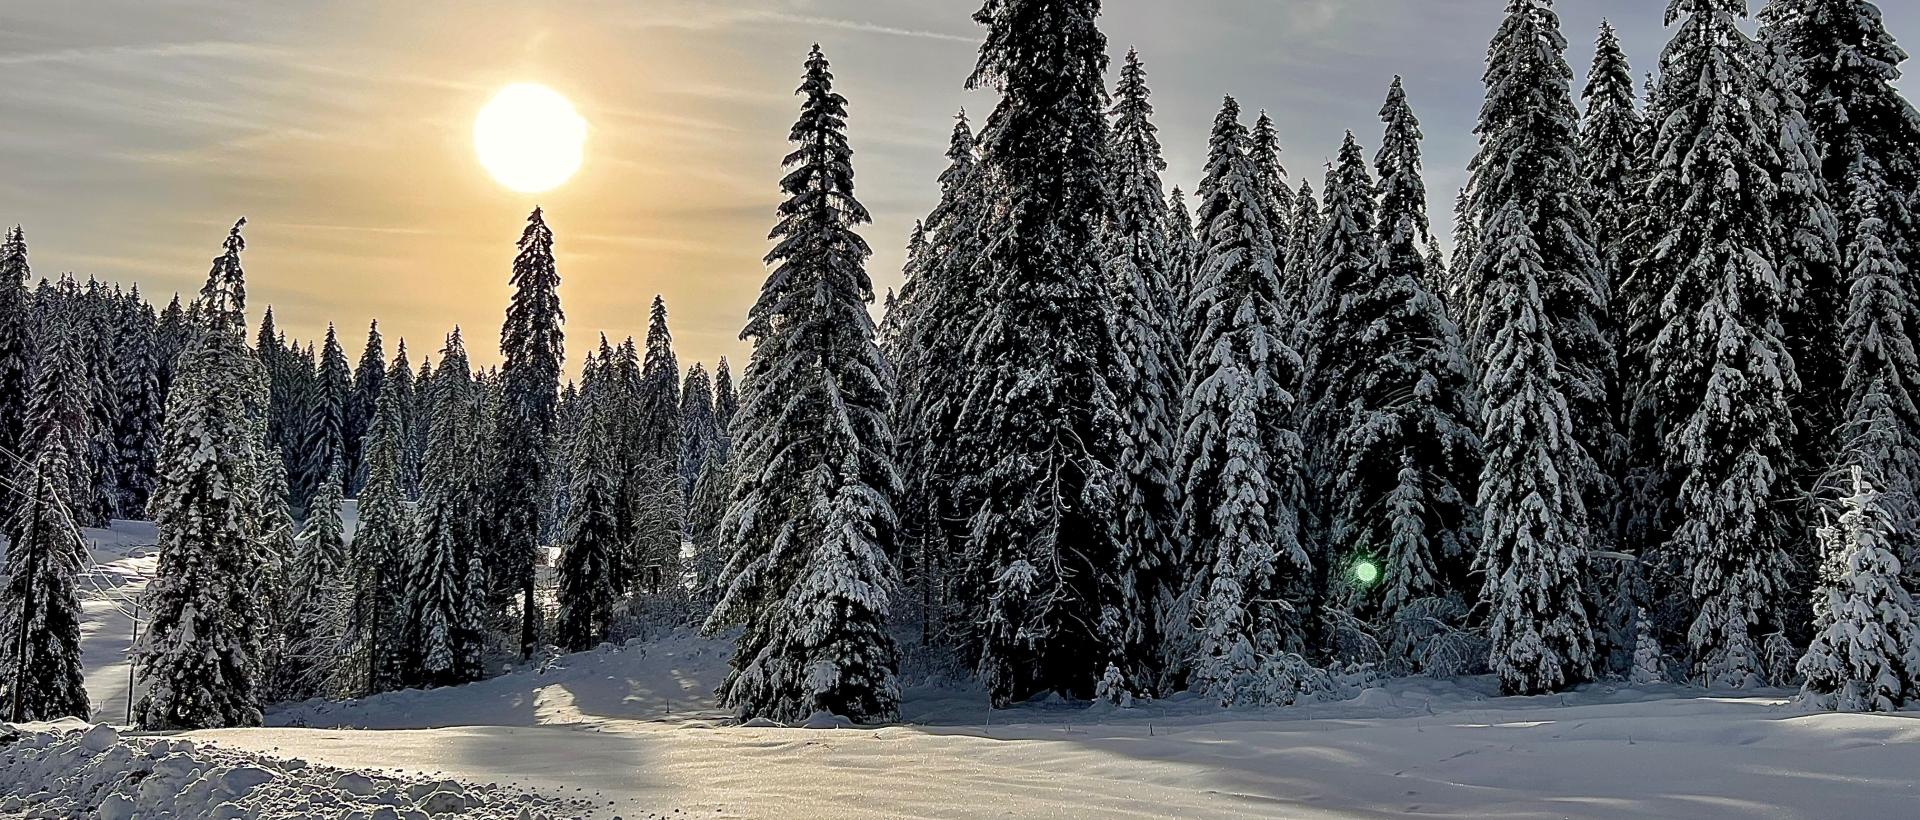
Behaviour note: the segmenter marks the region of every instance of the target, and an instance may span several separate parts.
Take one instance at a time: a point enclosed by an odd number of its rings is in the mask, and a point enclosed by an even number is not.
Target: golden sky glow
[[[333,320],[356,357],[369,320],[379,317],[390,344],[404,336],[417,360],[459,323],[477,364],[493,364],[514,243],[531,208],[542,205],[556,234],[572,367],[599,334],[643,334],[652,295],[665,294],[682,363],[746,352],[736,335],[760,284],[803,58],[814,41],[823,44],[849,102],[860,197],[877,218],[867,230],[877,288],[896,285],[910,227],[933,206],[953,111],[965,105],[983,122],[993,97],[962,89],[979,45],[975,0],[447,0],[250,3],[226,0],[9,2],[0,19],[0,222],[25,225],[37,272],[140,282],[155,299],[197,288],[235,217],[249,217],[247,266],[254,316],[269,303],[290,335],[312,340]],[[1273,108],[1294,179],[1314,182],[1347,127],[1377,145],[1379,100],[1397,72],[1426,128],[1428,179],[1440,233],[1472,147],[1484,50],[1502,5],[1481,0],[1107,0],[1103,22],[1116,56],[1137,45],[1147,61],[1173,184],[1192,189],[1221,94],[1235,93],[1249,112]],[[591,129],[579,173],[544,194],[514,192],[476,161],[475,115],[513,83],[538,83],[569,99]],[[1601,14],[1620,26],[1638,72],[1650,69],[1666,34],[1658,26],[1665,0],[1562,3],[1572,63],[1584,71]],[[1889,27],[1904,41],[1920,40],[1920,4],[1882,3]]]

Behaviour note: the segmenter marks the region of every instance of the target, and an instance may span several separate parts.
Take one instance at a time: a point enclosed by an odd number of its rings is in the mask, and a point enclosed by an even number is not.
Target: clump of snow
[[[113,727],[99,724],[79,731],[70,723],[0,728],[0,816],[36,818],[98,817],[107,820],[143,818],[258,818],[262,820],[292,820],[310,818],[363,818],[387,820],[549,820],[585,816],[591,809],[578,801],[568,804],[502,786],[414,780],[331,769],[180,739],[141,737],[123,739]]]

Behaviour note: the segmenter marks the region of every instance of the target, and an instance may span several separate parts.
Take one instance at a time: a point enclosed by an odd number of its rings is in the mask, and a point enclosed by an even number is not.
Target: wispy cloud
[[[127,62],[133,60],[179,58],[203,58],[241,60],[265,60],[277,55],[276,50],[260,46],[222,41],[191,42],[78,47],[0,56],[0,66],[16,66]]]

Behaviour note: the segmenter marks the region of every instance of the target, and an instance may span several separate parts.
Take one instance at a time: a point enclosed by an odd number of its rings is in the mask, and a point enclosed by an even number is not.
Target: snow
[[[537,820],[579,816],[593,809],[576,798],[564,801],[498,785],[479,786],[421,777],[378,776],[311,765],[304,760],[165,737],[122,738],[110,727],[101,724],[80,731],[73,722],[0,728],[0,788],[0,817],[59,818],[90,816],[110,820],[141,818],[192,818],[286,820],[314,818],[365,818],[369,820],[426,820],[430,818],[471,818],[475,820]]]
[[[46,798],[0,805],[0,819],[37,816],[162,817],[169,799],[176,817],[426,817],[425,804],[485,803],[453,818],[561,817],[585,820],[676,816],[831,818],[1014,816],[1342,817],[1413,814],[1467,817],[1649,818],[1903,816],[1910,813],[1920,759],[1920,714],[1818,714],[1792,702],[1789,690],[1744,691],[1733,697],[1680,686],[1589,685],[1566,695],[1503,699],[1493,678],[1397,680],[1347,701],[1273,709],[1220,710],[1200,697],[1136,702],[1132,709],[1050,700],[989,711],[985,691],[907,681],[900,725],[814,731],[761,721],[739,726],[713,704],[712,692],[724,678],[732,643],[679,631],[653,641],[565,656],[462,688],[395,692],[348,702],[310,702],[268,711],[268,728],[112,737],[77,723],[33,729],[68,734],[0,745],[0,795]],[[83,645],[98,721],[124,719],[126,625],[106,597],[134,593],[152,562],[140,547],[153,539],[150,525],[116,522],[112,530],[90,530],[101,587],[82,582],[88,617]],[[156,785],[152,797],[130,782],[144,770]],[[329,800],[339,812],[305,811]]]

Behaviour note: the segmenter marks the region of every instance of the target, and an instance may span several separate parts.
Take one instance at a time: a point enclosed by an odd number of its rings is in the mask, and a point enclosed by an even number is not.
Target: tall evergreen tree
[[[480,398],[458,327],[446,339],[438,372],[425,383],[425,402],[431,406],[425,464],[422,475],[418,545],[409,552],[406,574],[409,642],[414,680],[425,685],[453,685],[479,679],[485,630],[483,618],[485,570],[479,550],[480,482]]]
[[[722,355],[719,360],[714,375],[714,406],[716,425],[726,439],[731,439],[730,429],[739,404],[728,358]]]
[[[1882,496],[1853,468],[1850,492],[1838,505],[1838,517],[1819,530],[1823,556],[1819,587],[1814,602],[1815,636],[1798,669],[1806,677],[1802,695],[1820,707],[1845,711],[1896,711],[1920,698],[1920,613],[1901,579],[1901,565],[1892,543],[1896,525],[1880,504]]]
[[[1616,32],[1609,22],[1602,21],[1595,56],[1582,97],[1586,104],[1580,132],[1579,153],[1584,185],[1583,194],[1595,228],[1594,243],[1611,286],[1617,291],[1626,278],[1627,266],[1637,255],[1631,244],[1633,221],[1641,215],[1640,134],[1645,129],[1636,105],[1633,75]]]
[[[1297,349],[1303,346],[1302,327],[1307,316],[1313,283],[1317,277],[1319,237],[1324,227],[1320,204],[1308,182],[1303,181],[1294,198],[1295,210],[1291,224],[1291,233],[1287,237],[1286,266],[1281,272],[1281,303],[1290,339]]]
[[[3,462],[23,464],[14,481],[3,483],[10,498],[3,528],[9,543],[0,564],[0,705],[11,722],[50,720],[61,717],[90,717],[80,660],[80,606],[75,589],[76,576],[88,562],[87,549],[69,501],[77,486],[75,454],[71,447],[86,444],[86,403],[73,387],[80,362],[73,327],[57,328],[43,340],[44,347],[29,411],[29,451],[23,456],[8,455]]]
[[[1315,424],[1329,547],[1337,565],[1366,559],[1382,569],[1378,584],[1351,589],[1347,603],[1392,625],[1406,608],[1420,600],[1447,597],[1471,600],[1465,589],[1478,544],[1479,516],[1473,501],[1481,465],[1481,447],[1470,399],[1471,373],[1457,330],[1431,291],[1421,244],[1428,231],[1425,184],[1421,175],[1420,128],[1397,77],[1380,114],[1387,130],[1376,161],[1380,191],[1376,258],[1351,280],[1330,282],[1346,295],[1332,315],[1310,364],[1320,417]]]
[[[800,91],[806,98],[790,138],[797,146],[787,159],[783,203],[768,264],[774,266],[742,334],[755,345],[736,431],[740,471],[722,535],[730,556],[722,581],[724,591],[707,627],[745,626],[720,701],[740,714],[793,721],[823,711],[861,722],[886,722],[898,715],[897,652],[886,622],[896,577],[889,555],[895,525],[892,502],[900,487],[893,463],[887,371],[866,306],[875,298],[863,264],[871,251],[855,229],[870,219],[854,195],[851,149],[845,135],[846,99],[833,91],[829,64],[816,45]]]
[[[1653,470],[1645,496],[1655,509],[1635,515],[1650,528],[1641,536],[1666,589],[1692,596],[1687,636],[1696,670],[1711,684],[1740,686],[1764,678],[1761,643],[1780,623],[1788,572],[1792,454],[1796,428],[1788,397],[1798,385],[1794,362],[1780,333],[1789,285],[1779,264],[1776,215],[1778,137],[1766,86],[1771,57],[1735,24],[1745,0],[1674,0],[1667,18],[1679,26],[1661,61],[1666,70],[1652,112],[1660,125],[1648,195],[1647,241],[1652,251],[1635,269],[1629,303],[1655,305],[1644,374],[1633,403],[1635,458]]]
[[[1287,172],[1280,158],[1282,152],[1275,123],[1264,109],[1259,114],[1251,134],[1249,155],[1255,166],[1259,188],[1265,192],[1269,223],[1275,239],[1276,270],[1283,270],[1286,264],[1285,238],[1291,233],[1291,222],[1295,206]]]
[[[319,482],[325,479],[329,465],[337,456],[348,470],[353,468],[356,459],[347,451],[347,420],[352,387],[352,375],[334,327],[330,324],[322,347],[306,407],[307,415],[303,422],[300,467],[297,471],[296,500],[302,502],[318,492]],[[352,474],[346,476],[350,483]]]
[[[253,584],[263,565],[254,537],[259,522],[247,520],[258,494],[257,447],[265,434],[266,374],[245,342],[245,286],[241,260],[243,219],[234,225],[199,297],[195,338],[179,362],[165,420],[158,491],[151,506],[159,536],[156,572],[143,597],[150,619],[137,655],[147,688],[136,706],[137,722],[148,729],[180,729],[256,725],[261,721],[259,663],[262,615]]]
[[[373,694],[396,686],[405,664],[405,556],[415,543],[417,524],[412,508],[407,505],[399,482],[407,444],[401,397],[394,391],[382,391],[368,434],[366,452],[368,481],[357,508],[359,525],[351,541],[348,566],[353,592],[346,636],[354,690]],[[408,364],[403,358],[394,358],[387,375],[389,379]]]
[[[122,325],[117,335],[113,369],[119,414],[114,427],[116,461],[112,468],[116,493],[113,514],[118,518],[139,519],[145,517],[147,504],[154,490],[164,408],[160,403],[157,320],[151,306],[141,301],[136,287],[130,298],[122,307]],[[279,459],[277,448],[272,455]]]
[[[1188,207],[1186,193],[1177,185],[1168,197],[1166,225],[1168,241],[1168,253],[1172,267],[1169,276],[1176,317],[1182,316],[1189,302],[1201,249],[1197,241],[1196,229]],[[1175,359],[1177,363],[1185,364],[1187,351],[1184,328],[1174,328],[1169,331],[1181,346]]]
[[[388,365],[380,330],[375,320],[370,326],[367,340],[357,367],[354,373],[343,420],[343,440],[346,448],[345,459],[349,475],[348,497],[357,497],[360,490],[366,483],[364,451]]]
[[[607,639],[614,607],[622,592],[618,568],[621,558],[618,528],[620,465],[615,446],[614,428],[620,401],[603,373],[592,372],[610,363],[589,361],[584,390],[578,395],[580,419],[567,447],[571,479],[568,492],[571,501],[563,530],[563,550],[559,566],[558,597],[560,607],[555,628],[555,642],[569,651],[586,651]]]
[[[28,423],[28,409],[35,351],[32,320],[32,298],[27,285],[31,276],[23,230],[16,226],[8,231],[4,244],[0,244],[0,453],[21,456]]]
[[[1130,51],[1117,90],[1110,150],[1110,185],[1115,203],[1104,237],[1123,360],[1116,388],[1126,421],[1120,458],[1126,488],[1121,513],[1121,565],[1133,578],[1132,588],[1122,591],[1134,598],[1127,608],[1146,615],[1127,625],[1136,633],[1124,637],[1127,645],[1164,646],[1154,614],[1169,612],[1183,585],[1175,524],[1178,494],[1170,458],[1183,370],[1178,360],[1185,352],[1178,319],[1186,311],[1172,280],[1177,270],[1168,236],[1160,173],[1165,169],[1144,70],[1137,53]],[[1141,691],[1159,682],[1147,677],[1152,667],[1122,670]],[[1162,658],[1153,666],[1166,668],[1169,659]]]
[[[1588,517],[1573,465],[1583,457],[1572,431],[1572,411],[1556,384],[1557,361],[1544,294],[1551,278],[1520,202],[1508,201],[1497,219],[1484,224],[1480,265],[1497,275],[1480,279],[1486,331],[1493,334],[1480,363],[1485,397],[1485,465],[1478,495],[1485,515],[1483,544],[1477,566],[1486,578],[1481,598],[1490,609],[1491,666],[1508,694],[1532,694],[1558,690],[1587,679],[1593,672],[1595,641],[1583,580],[1589,545]]]
[[[281,639],[284,649],[272,690],[288,701],[338,693],[347,615],[351,597],[349,553],[342,514],[344,481],[323,481],[307,510],[302,529],[295,539],[296,551],[288,572],[288,614]],[[327,478],[337,479],[344,475],[344,466],[336,459],[329,469]]]
[[[560,283],[552,254],[553,235],[536,207],[519,242],[511,283],[515,289],[502,331],[502,350],[505,362],[500,372],[500,410],[494,426],[494,465],[488,503],[495,518],[485,557],[491,586],[493,608],[502,608],[517,592],[521,597],[522,653],[530,657],[536,640],[540,613],[535,595],[535,563],[548,450],[554,434],[564,340],[558,288]]]
[[[1097,26],[1100,0],[987,0],[975,18],[989,29],[970,87],[999,90],[1000,102],[981,135],[982,161],[990,183],[993,218],[979,263],[979,289],[988,299],[969,346],[954,443],[977,468],[961,472],[955,508],[965,514],[969,647],[994,702],[1001,705],[1045,691],[1088,697],[1107,666],[1138,667],[1151,652],[1126,641],[1141,613],[1128,611],[1116,528],[1122,422],[1110,378],[1121,353],[1110,321],[1114,309],[1102,273],[1099,231],[1111,206],[1100,176],[1108,161],[1105,118],[1106,39]]]
[[[680,472],[684,494],[690,496],[705,461],[719,452],[721,434],[714,414],[712,380],[703,363],[696,362],[689,367],[682,383],[681,410],[682,439],[683,443]]]
[[[1302,443],[1292,426],[1301,359],[1285,340],[1267,192],[1248,150],[1248,137],[1237,102],[1228,97],[1214,125],[1198,211],[1204,251],[1187,320],[1199,328],[1188,365],[1178,458],[1183,472],[1182,533],[1191,550],[1186,590],[1169,614],[1174,623],[1191,623],[1192,635],[1174,634],[1170,642],[1180,656],[1193,658],[1192,687],[1226,706],[1282,699],[1287,688],[1274,685],[1288,655],[1302,651],[1308,614],[1295,607],[1312,568],[1298,515],[1304,500]]]
[[[622,467],[622,501],[632,524],[626,582],[655,593],[678,588],[685,501],[685,490],[680,471],[684,448],[678,360],[673,350],[664,300],[656,295],[651,312],[644,359],[625,434],[627,461]]]
[[[1482,146],[1470,166],[1468,214],[1477,224],[1479,247],[1491,246],[1485,226],[1503,217],[1506,202],[1522,202],[1547,276],[1539,282],[1553,340],[1556,383],[1570,410],[1580,458],[1562,466],[1575,476],[1589,510],[1611,510],[1616,488],[1599,460],[1616,446],[1609,378],[1613,368],[1613,350],[1602,325],[1610,304],[1609,284],[1594,245],[1595,225],[1582,200],[1578,118],[1571,91],[1572,71],[1565,59],[1566,44],[1551,0],[1509,0],[1504,21],[1490,46],[1485,81],[1487,92],[1476,131]],[[1502,260],[1492,252],[1480,252],[1463,274],[1465,281],[1455,314],[1464,318],[1463,333],[1476,360],[1484,361],[1499,330],[1487,321],[1499,307],[1485,304]]]
[[[900,330],[893,359],[897,394],[895,424],[904,491],[896,505],[902,528],[898,540],[925,642],[953,646],[971,638],[955,600],[965,592],[955,570],[960,564],[965,515],[954,506],[956,478],[976,454],[962,448],[950,434],[961,405],[969,343],[985,308],[979,265],[989,213],[990,180],[979,162],[977,140],[964,110],[956,116],[946,156],[950,163],[940,176],[941,199],[923,223],[930,237],[923,262],[904,286],[897,301]]]

